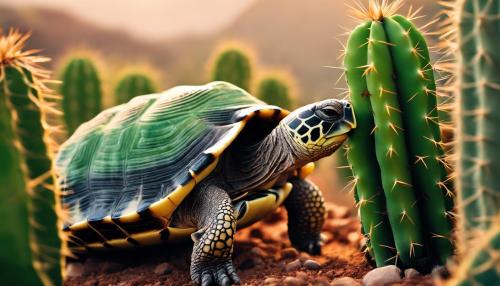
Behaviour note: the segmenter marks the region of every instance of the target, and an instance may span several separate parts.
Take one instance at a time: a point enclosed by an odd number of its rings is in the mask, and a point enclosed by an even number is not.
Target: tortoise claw
[[[212,285],[223,286],[228,286],[238,284],[242,283],[241,282],[233,266],[231,261],[218,262],[220,263],[205,261],[207,262],[199,262],[192,265],[191,270],[191,277],[195,285],[208,286]]]
[[[294,243],[293,245],[297,250],[307,252],[308,254],[315,255],[320,255],[321,253],[321,245],[320,238],[318,237],[316,238],[304,239],[299,242]]]

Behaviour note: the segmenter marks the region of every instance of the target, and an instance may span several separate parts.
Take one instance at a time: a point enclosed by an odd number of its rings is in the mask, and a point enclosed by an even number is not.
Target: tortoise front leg
[[[236,221],[232,204],[228,194],[224,190],[212,185],[204,186],[202,185],[195,199],[195,208],[192,210],[197,213],[196,220],[198,231],[192,234],[194,245],[191,258],[191,279],[198,285],[224,285],[239,284],[240,280],[236,273],[232,263],[232,256],[234,236],[236,229]]]
[[[296,177],[289,180],[293,185],[293,189],[287,198],[284,203],[288,213],[288,230],[289,238],[293,246],[298,250],[307,252],[311,254],[316,255],[321,253],[320,237],[320,233],[325,220],[325,210],[323,197],[319,189],[312,183],[307,180]]]

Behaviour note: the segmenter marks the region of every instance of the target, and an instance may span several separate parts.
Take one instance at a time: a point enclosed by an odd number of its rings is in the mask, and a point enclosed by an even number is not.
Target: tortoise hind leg
[[[230,285],[234,283],[239,284],[240,280],[237,275],[232,263],[233,238],[236,228],[236,221],[232,204],[228,194],[223,190],[215,186],[202,184],[196,195],[193,212],[196,214],[195,220],[197,225],[198,231],[192,234],[192,238],[194,242],[193,250],[191,258],[191,279],[198,285]]]
[[[316,255],[321,253],[320,237],[320,233],[325,220],[325,210],[323,197],[319,189],[313,184],[307,180],[296,177],[289,180],[293,185],[293,189],[287,198],[284,203],[288,213],[288,230],[289,238],[293,246],[298,250],[307,252],[311,254]]]

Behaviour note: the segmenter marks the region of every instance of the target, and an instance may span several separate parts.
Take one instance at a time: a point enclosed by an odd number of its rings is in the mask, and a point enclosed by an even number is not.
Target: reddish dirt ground
[[[287,235],[286,212],[280,209],[265,220],[237,232],[233,260],[243,285],[328,285],[337,278],[350,277],[360,283],[363,276],[372,268],[366,261],[360,250],[361,239],[360,226],[356,217],[352,217],[347,208],[330,205],[328,207],[328,217],[322,234],[324,241],[321,255],[312,257],[304,253],[298,253],[291,248]],[[118,285],[122,286],[137,285],[192,285],[189,276],[189,267],[191,243],[187,242],[183,244],[165,246],[149,249],[140,249],[95,255],[83,261],[69,264],[68,269],[70,276],[64,285],[86,285],[90,286],[105,285]],[[392,285],[432,285],[429,277],[422,277],[416,280],[406,280],[402,283]],[[305,262],[310,259],[316,261],[319,265],[309,262]]]

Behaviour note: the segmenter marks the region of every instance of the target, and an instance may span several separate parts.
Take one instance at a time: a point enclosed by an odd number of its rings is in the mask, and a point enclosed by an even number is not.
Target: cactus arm
[[[441,176],[446,173],[444,166],[440,163],[438,149],[439,139],[434,138],[434,132],[429,124],[430,110],[436,108],[429,107],[427,89],[429,79],[425,77],[424,69],[420,66],[418,49],[415,45],[416,40],[411,37],[407,30],[389,16],[383,21],[388,40],[391,44],[391,52],[394,69],[397,75],[396,83],[405,132],[409,160],[414,164],[411,169],[414,187],[419,191],[419,205],[422,218],[432,249],[432,254],[437,255],[439,262],[442,266],[451,255],[453,250],[451,242],[451,225],[445,205],[445,199],[446,195],[440,187],[445,179]]]
[[[368,64],[365,71],[371,104],[374,113],[375,125],[375,146],[377,159],[381,169],[382,181],[386,198],[389,219],[393,233],[398,255],[405,267],[415,265],[422,256],[423,250],[422,229],[418,209],[416,205],[417,200],[412,183],[404,135],[403,124],[397,96],[397,91],[393,76],[392,62],[384,29],[380,22],[373,21],[370,30],[370,37],[368,43]]]
[[[357,121],[357,127],[352,134],[349,141],[348,158],[350,164],[359,167],[352,170],[355,177],[357,202],[364,232],[369,240],[369,247],[378,267],[394,263],[395,255],[395,247],[389,222],[386,215],[386,208],[381,179],[380,169],[377,163],[372,132],[374,128],[373,115],[365,79],[363,75],[363,67],[367,64],[368,47],[367,43],[369,36],[370,21],[355,28],[348,41],[344,63],[346,70],[346,77],[349,83],[351,100]]]
[[[441,142],[442,142],[441,130],[439,122],[440,118],[437,99],[437,91],[434,74],[434,71],[431,65],[429,50],[425,39],[423,36],[413,24],[404,17],[400,15],[394,15],[391,18],[402,26],[409,35],[410,40],[418,53],[417,59],[419,63],[419,68],[423,71],[426,85],[425,91],[426,97],[428,101],[427,122],[432,130],[434,141],[441,143],[436,145],[439,162],[442,167],[440,167],[440,174],[441,178],[440,186],[445,194],[445,206],[448,214],[448,219],[450,220],[450,216],[454,211],[454,206],[453,181],[448,178],[448,171],[449,167],[446,162],[447,158]]]

